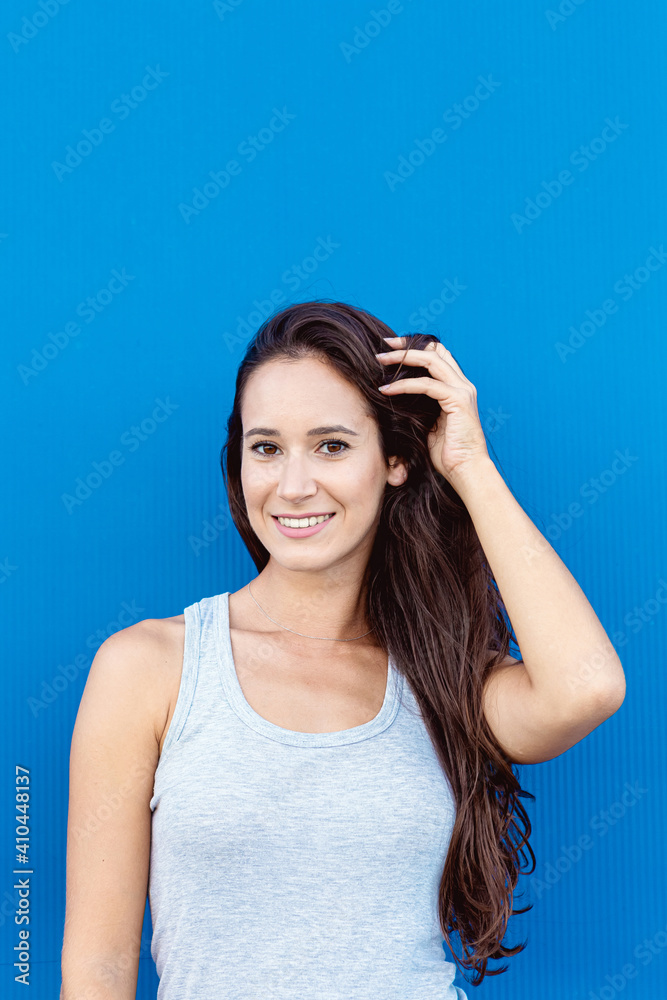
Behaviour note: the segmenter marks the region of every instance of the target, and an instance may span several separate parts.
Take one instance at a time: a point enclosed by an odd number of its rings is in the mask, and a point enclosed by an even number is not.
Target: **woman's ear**
[[[387,477],[387,483],[394,486],[402,485],[406,481],[408,474],[407,464],[398,456],[393,456],[388,459],[388,463],[390,471]]]

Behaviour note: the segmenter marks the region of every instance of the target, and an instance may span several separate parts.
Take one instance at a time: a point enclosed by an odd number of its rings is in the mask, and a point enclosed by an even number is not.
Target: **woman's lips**
[[[323,521],[314,525],[301,528],[295,528],[286,526],[281,524],[276,516],[272,517],[279,531],[285,536],[297,538],[304,537],[308,537],[322,530],[326,525],[332,521],[335,514],[327,518]]]

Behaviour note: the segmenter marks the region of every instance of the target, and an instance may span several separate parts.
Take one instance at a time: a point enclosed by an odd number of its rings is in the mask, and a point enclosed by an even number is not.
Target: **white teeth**
[[[278,521],[283,525],[295,528],[302,528],[308,526],[312,526],[316,524],[321,523],[325,520],[333,516],[333,514],[328,514],[315,517],[297,519],[295,518],[288,518],[278,517]]]

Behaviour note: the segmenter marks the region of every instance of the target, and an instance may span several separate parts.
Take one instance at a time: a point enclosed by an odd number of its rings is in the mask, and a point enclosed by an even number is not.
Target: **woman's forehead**
[[[362,396],[357,387],[344,378],[330,366],[311,357],[297,360],[273,360],[265,363],[255,370],[246,383],[242,405],[244,416],[251,411],[269,406],[296,406],[304,410],[315,408],[320,410],[331,403],[361,412],[364,408]]]

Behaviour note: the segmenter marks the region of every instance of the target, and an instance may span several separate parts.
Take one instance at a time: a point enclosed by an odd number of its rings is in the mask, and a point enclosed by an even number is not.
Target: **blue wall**
[[[536,3],[337,0],[336,4],[255,1],[85,4],[79,0],[7,0],[0,16],[1,131],[6,141],[0,244],[6,341],[1,390],[7,413],[1,444],[5,489],[0,543],[4,698],[1,925],[3,997],[24,995],[14,978],[14,765],[31,769],[31,997],[57,996],[64,907],[69,742],[91,658],[104,636],[140,618],[172,616],[201,597],[242,586],[255,570],[228,518],[218,462],[237,364],[251,333],[274,305],[324,296],[367,307],[399,332],[427,327],[440,335],[476,386],[489,442],[514,493],[580,582],[622,658],[628,683],[625,705],[612,719],[558,760],[522,769],[538,862],[515,904],[535,903],[529,914],[514,918],[506,941],[529,940],[508,971],[468,993],[496,1000],[598,1000],[662,997],[667,966],[664,761],[665,627],[666,620],[664,338],[667,249],[664,74],[665,5],[570,0]],[[156,995],[147,908],[137,996]]]

